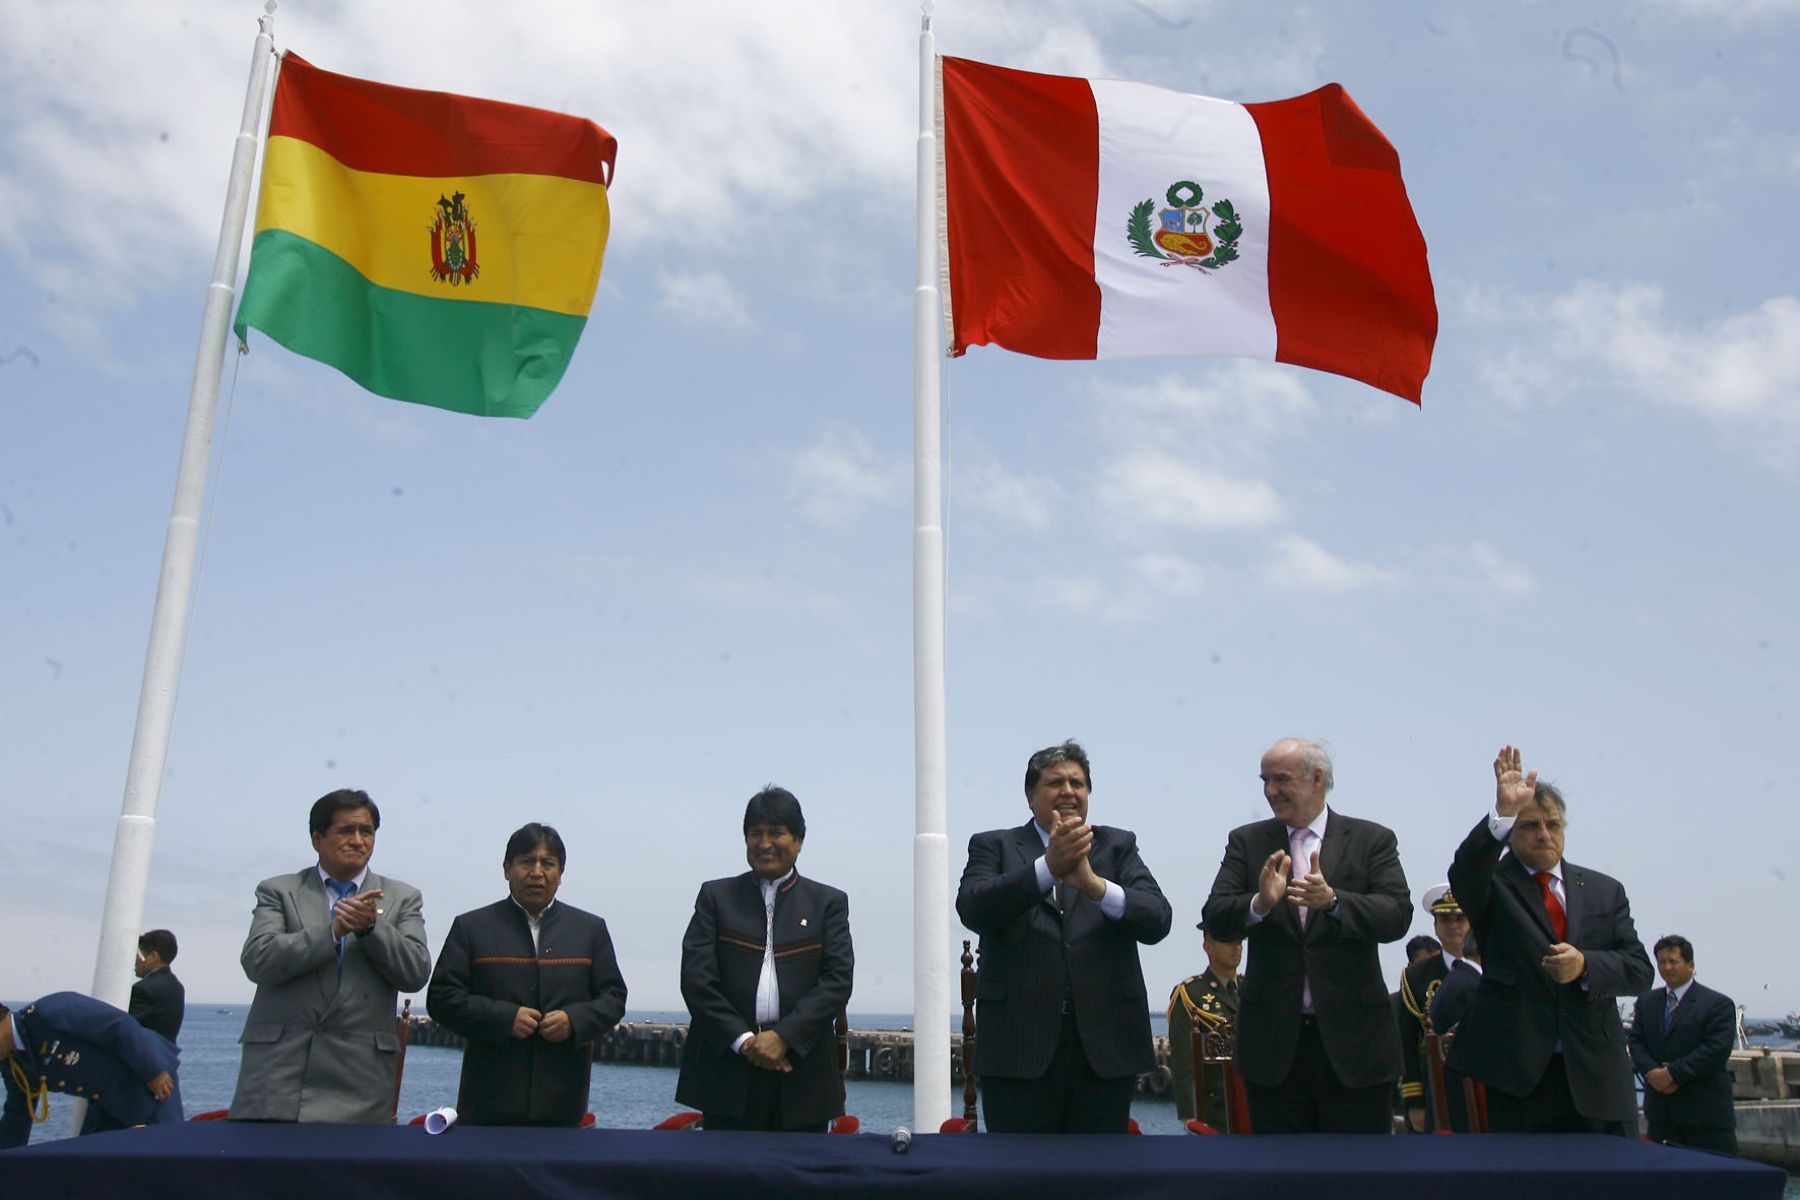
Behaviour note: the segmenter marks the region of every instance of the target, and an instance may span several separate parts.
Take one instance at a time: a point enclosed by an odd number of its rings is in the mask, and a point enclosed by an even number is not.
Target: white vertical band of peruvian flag
[[[1425,246],[1405,193],[1394,149],[1337,84],[1285,102],[1244,105],[1131,83],[1048,76],[944,57],[939,61],[941,250],[946,276],[945,334],[953,356],[981,343],[1047,358],[1220,355],[1271,359],[1338,373],[1418,402],[1435,340],[1437,317]]]

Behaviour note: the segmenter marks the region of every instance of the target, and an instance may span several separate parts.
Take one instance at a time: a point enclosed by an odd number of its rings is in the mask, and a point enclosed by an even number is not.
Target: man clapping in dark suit
[[[1334,1132],[1384,1134],[1391,1132],[1391,1095],[1402,1066],[1397,1024],[1378,961],[1378,945],[1403,938],[1410,924],[1410,895],[1391,830],[1326,808],[1326,796],[1334,784],[1330,754],[1316,741],[1285,738],[1261,758],[1262,790],[1274,816],[1233,830],[1204,911],[1206,929],[1221,937],[1248,937],[1252,967],[1243,996],[1234,1061],[1246,1087],[1252,1133]]]
[[[1522,771],[1520,750],[1506,745],[1495,760],[1496,796],[1494,812],[1478,822],[1456,852],[1448,876],[1483,950],[1483,974],[1477,996],[1456,1037],[1446,1065],[1486,1083],[1491,1132],[1596,1132],[1626,1134],[1636,1123],[1636,1107],[1616,997],[1641,993],[1653,978],[1649,960],[1636,934],[1625,890],[1616,879],[1563,860],[1567,807],[1559,790]]]
[[[1644,1109],[1650,1140],[1733,1154],[1737,1153],[1732,1078],[1728,1067],[1735,1034],[1735,1005],[1730,998],[1695,981],[1692,943],[1684,937],[1672,935],[1659,939],[1654,946],[1657,969],[1666,986],[1641,995],[1636,1002],[1627,1045],[1635,1068],[1644,1081]]]
[[[1087,754],[1072,740],[1031,755],[1025,774],[1025,793],[1033,819],[1018,827],[975,834],[955,902],[962,923],[981,937],[976,1064],[989,1132],[1127,1132],[1135,1078],[1156,1067],[1138,945],[1159,943],[1169,932],[1173,911],[1138,854],[1134,833],[1086,823],[1091,779]]]

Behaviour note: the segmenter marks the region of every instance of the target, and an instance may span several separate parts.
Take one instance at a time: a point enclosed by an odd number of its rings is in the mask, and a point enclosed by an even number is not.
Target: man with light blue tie
[[[233,1120],[388,1123],[393,1119],[399,1044],[394,1027],[397,993],[422,989],[431,967],[418,889],[368,869],[381,814],[367,792],[345,789],[326,794],[313,804],[308,823],[318,861],[293,874],[273,877],[258,885],[250,929],[240,957],[245,973],[258,987],[243,1031],[240,1075],[229,1115]]]

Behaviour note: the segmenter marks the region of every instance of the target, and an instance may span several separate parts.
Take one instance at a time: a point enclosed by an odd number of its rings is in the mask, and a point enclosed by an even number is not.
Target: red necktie
[[[1543,903],[1557,942],[1564,942],[1566,935],[1566,910],[1551,888],[1552,873],[1541,870],[1534,875],[1540,889]]]

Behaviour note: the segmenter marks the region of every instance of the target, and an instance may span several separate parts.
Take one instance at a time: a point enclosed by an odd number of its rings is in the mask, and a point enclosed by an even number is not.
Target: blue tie
[[[357,889],[356,881],[340,881],[327,879],[326,886],[332,897],[331,915],[335,916],[335,907],[337,903],[353,895]],[[339,968],[341,972],[345,940],[341,936],[336,940]]]
[[[1665,1010],[1663,1016],[1663,1032],[1666,1032],[1679,1002],[1677,994],[1671,990],[1666,995]]]

